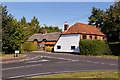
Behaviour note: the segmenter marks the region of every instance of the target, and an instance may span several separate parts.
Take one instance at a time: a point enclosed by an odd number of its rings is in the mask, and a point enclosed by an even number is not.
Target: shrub
[[[110,42],[109,44],[110,50],[111,48],[112,55],[120,56],[120,42]]]
[[[102,55],[111,54],[111,52],[108,45],[107,46],[106,42],[100,40],[96,40],[87,39],[83,40],[80,40],[79,47],[80,45],[80,54],[87,55]]]
[[[46,50],[47,52],[51,52],[53,49],[53,47],[46,47]]]
[[[22,45],[22,49],[25,51],[33,51],[37,50],[37,46],[36,43],[32,42],[26,42]]]

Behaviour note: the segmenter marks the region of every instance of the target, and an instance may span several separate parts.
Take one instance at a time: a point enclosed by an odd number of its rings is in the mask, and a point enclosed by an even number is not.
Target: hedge
[[[53,48],[54,47],[46,47],[46,51],[48,52],[52,52]]]
[[[22,49],[25,51],[33,51],[37,50],[37,48],[36,43],[32,42],[26,42],[22,45]]]
[[[119,56],[120,56],[120,42],[110,42],[109,44],[110,50],[111,48],[112,55]]]
[[[85,55],[107,55],[111,54],[111,52],[109,48],[108,44],[105,44],[107,43],[101,40],[95,40],[87,39],[83,39],[85,40],[80,40],[79,46],[80,48],[80,54]]]

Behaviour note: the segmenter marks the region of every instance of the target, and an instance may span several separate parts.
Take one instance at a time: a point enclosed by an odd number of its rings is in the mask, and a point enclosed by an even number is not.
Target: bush
[[[120,42],[110,42],[109,44],[110,50],[111,48],[112,55],[119,56],[120,56]]]
[[[22,49],[25,51],[33,51],[37,50],[37,46],[36,43],[32,42],[26,42],[22,45]]]
[[[46,51],[48,52],[52,52],[53,48],[54,47],[46,47]]]
[[[106,42],[99,40],[94,40],[86,39],[84,40],[80,40],[80,45],[79,43],[80,49],[80,54],[87,55],[104,55],[109,54],[107,55],[111,54],[111,52],[108,45],[107,46]]]

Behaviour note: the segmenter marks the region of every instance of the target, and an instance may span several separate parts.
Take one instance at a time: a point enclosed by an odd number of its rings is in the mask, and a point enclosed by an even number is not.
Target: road
[[[30,55],[28,54],[32,55],[35,55],[40,56],[36,59],[27,61],[23,61],[14,63],[3,64],[2,67],[2,75],[3,79],[9,79],[24,78],[34,76],[44,75],[51,74],[61,73],[76,72],[93,71],[118,71],[118,59],[112,58],[95,57],[84,56],[76,55],[65,53],[52,53],[36,52],[30,52],[28,53],[28,52],[25,54]]]

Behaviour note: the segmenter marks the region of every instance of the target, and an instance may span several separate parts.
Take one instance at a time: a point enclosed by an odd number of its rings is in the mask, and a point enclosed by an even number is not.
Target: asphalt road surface
[[[35,52],[31,52],[29,53],[25,53],[28,55],[35,55],[40,56],[37,59],[26,61],[12,63],[4,64],[2,66],[2,75],[3,79],[9,79],[24,78],[34,76],[44,75],[53,74],[61,73],[76,72],[93,71],[118,71],[118,59],[112,58],[94,57],[84,56],[76,55],[65,53],[49,53]]]

